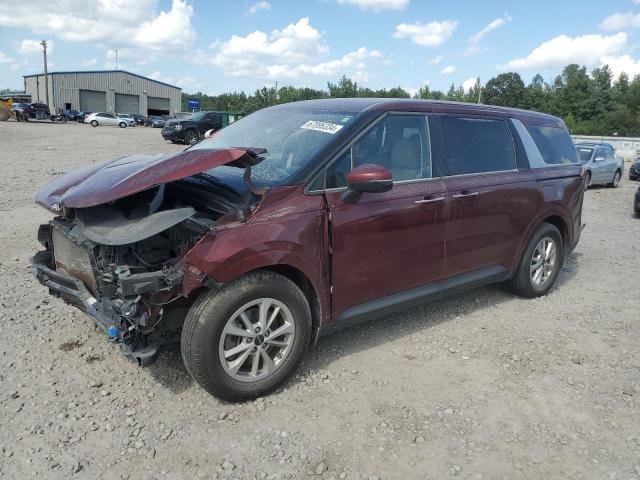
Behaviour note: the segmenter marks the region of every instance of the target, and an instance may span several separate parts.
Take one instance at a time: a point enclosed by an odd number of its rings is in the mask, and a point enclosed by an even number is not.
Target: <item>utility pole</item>
[[[116,48],[115,53],[115,70],[118,70],[118,52]]]
[[[50,109],[49,100],[49,86],[48,77],[47,54],[47,41],[42,39],[41,44],[43,48],[44,64],[45,87],[45,93],[47,107],[48,105]]]

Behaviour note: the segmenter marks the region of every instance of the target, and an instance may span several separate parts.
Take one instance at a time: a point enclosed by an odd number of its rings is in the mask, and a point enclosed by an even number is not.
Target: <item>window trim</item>
[[[509,127],[508,120],[514,120],[510,117],[497,117],[488,115],[460,114],[454,114],[447,113],[443,114],[438,114],[441,120],[448,117],[457,118],[490,120],[503,122],[511,139],[513,164],[514,168],[503,170],[495,170],[480,172],[475,172],[453,175],[443,175],[441,179],[464,177],[474,175],[493,175],[501,173],[512,173],[520,171],[518,165],[515,141],[513,134]],[[448,174],[449,170],[447,161],[448,149],[447,143],[444,131],[444,125],[442,125],[443,147],[446,154],[442,160],[441,169],[445,170]]]
[[[305,194],[312,195],[323,194],[325,193],[346,191],[348,187],[342,187],[326,188],[326,172],[329,167],[339,160],[347,150],[351,150],[350,159],[353,166],[353,145],[363,137],[379,123],[389,116],[419,116],[424,117],[426,123],[427,129],[426,133],[429,140],[429,159],[431,163],[431,172],[433,176],[433,158],[432,149],[433,143],[431,134],[431,130],[428,112],[386,111],[360,132],[348,143],[335,154],[307,184],[312,185],[316,180],[318,176],[323,176],[323,189],[305,190]],[[440,179],[444,177],[431,177],[427,178],[393,181],[393,185],[398,185],[410,183],[415,183]]]

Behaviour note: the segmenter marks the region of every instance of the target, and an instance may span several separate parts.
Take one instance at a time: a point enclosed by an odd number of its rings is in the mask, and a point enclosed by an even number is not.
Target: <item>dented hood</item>
[[[223,148],[225,149],[198,149],[186,150],[175,154],[150,156],[144,155],[131,155],[78,169],[62,175],[43,187],[36,195],[36,202],[46,208],[55,211],[60,209],[59,203],[68,208],[86,208],[110,202],[158,185],[182,179],[224,165],[245,168],[255,165],[262,160],[259,149]]]

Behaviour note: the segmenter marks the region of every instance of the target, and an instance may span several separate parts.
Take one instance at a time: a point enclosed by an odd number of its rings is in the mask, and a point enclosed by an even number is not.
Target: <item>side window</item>
[[[351,169],[364,164],[375,164],[383,166],[391,171],[394,182],[401,181],[431,178],[431,164],[430,145],[427,120],[425,116],[419,115],[388,115],[372,127],[339,158],[326,169],[326,188],[338,188],[346,186],[346,176]]]
[[[493,119],[458,117],[442,117],[442,124],[446,149],[445,162],[450,176],[457,175],[512,170],[516,168],[516,164],[513,140],[509,129],[505,121]]]
[[[209,114],[207,118],[209,121],[215,124],[220,125],[222,124],[222,119],[221,115],[217,114]]]
[[[610,149],[605,149],[606,153],[606,159],[609,160],[613,160],[615,159],[615,155],[613,151]]]
[[[578,155],[575,147],[566,129],[556,127],[542,126],[527,126],[527,129],[533,139],[541,154],[545,164],[552,165],[578,163]]]

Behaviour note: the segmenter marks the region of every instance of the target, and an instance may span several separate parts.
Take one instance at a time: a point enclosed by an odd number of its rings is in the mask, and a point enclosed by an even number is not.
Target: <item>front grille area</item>
[[[58,228],[53,228],[52,237],[54,260],[56,270],[62,270],[74,277],[79,279],[91,290],[95,293],[97,287],[89,254],[87,249],[75,243],[69,238]]]

